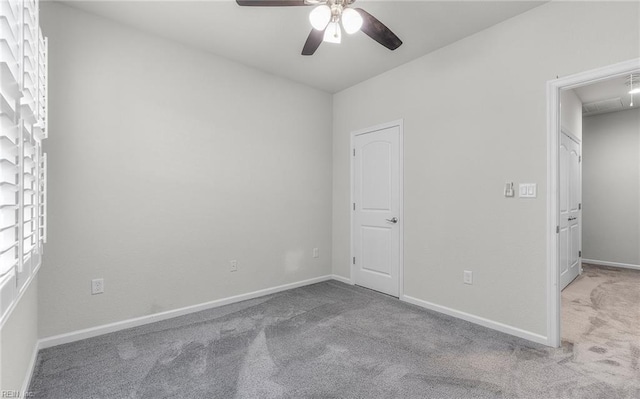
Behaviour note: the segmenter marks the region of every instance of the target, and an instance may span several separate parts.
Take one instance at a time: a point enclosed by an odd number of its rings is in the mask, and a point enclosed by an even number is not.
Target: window
[[[42,153],[42,140],[47,137],[47,39],[43,37],[38,24],[38,3],[34,0],[2,0],[0,4],[0,224],[0,326],[4,323],[13,307],[35,274],[42,261],[43,244],[46,240],[46,154]]]

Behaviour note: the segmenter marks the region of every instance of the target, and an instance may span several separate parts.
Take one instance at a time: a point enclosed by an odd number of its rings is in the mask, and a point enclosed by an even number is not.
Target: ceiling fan
[[[360,8],[352,8],[351,5],[357,0],[235,0],[239,6],[316,6],[310,13],[309,18],[313,28],[304,45],[302,55],[308,56],[313,55],[323,41],[333,43],[340,43],[342,34],[340,27],[340,22],[346,33],[352,34],[360,30],[382,45],[391,50],[396,49],[403,43],[393,32],[377,19],[367,12]]]

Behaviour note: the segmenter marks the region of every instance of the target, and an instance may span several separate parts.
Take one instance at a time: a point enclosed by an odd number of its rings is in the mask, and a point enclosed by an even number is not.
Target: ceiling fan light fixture
[[[308,16],[310,23],[313,27],[307,38],[302,49],[301,56],[312,56],[323,42],[340,43],[343,29],[349,34],[361,31],[387,49],[393,51],[402,45],[402,40],[378,19],[361,8],[351,8],[356,0],[235,0],[238,5],[244,7],[278,7],[301,6],[312,6]]]
[[[309,15],[309,19],[311,24],[314,29],[319,30],[323,30],[326,28],[332,17],[332,15],[330,7],[326,5],[320,5],[312,10]]]
[[[363,19],[361,15],[355,10],[350,8],[347,8],[343,10],[341,18],[342,24],[344,29],[347,34],[352,34],[358,32],[361,28],[363,23]]]
[[[328,25],[324,33],[323,41],[326,42],[338,44],[341,43],[341,29],[338,22],[332,22],[328,24]]]

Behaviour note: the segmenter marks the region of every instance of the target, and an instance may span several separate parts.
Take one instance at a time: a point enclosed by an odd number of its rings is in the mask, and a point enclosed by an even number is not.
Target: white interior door
[[[559,252],[560,290],[564,288],[579,275],[581,267],[581,182],[580,164],[581,158],[580,144],[563,132],[561,136],[559,155],[559,185],[560,197],[559,214]]]
[[[352,240],[353,258],[352,277],[355,284],[394,296],[399,296],[399,275],[401,263],[401,231],[403,223],[401,216],[401,167],[400,126],[396,125],[355,135],[353,141],[353,178],[352,182],[353,196]]]

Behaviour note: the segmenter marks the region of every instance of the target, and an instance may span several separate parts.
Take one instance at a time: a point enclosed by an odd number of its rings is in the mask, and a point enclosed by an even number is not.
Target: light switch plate
[[[520,184],[519,187],[519,196],[522,197],[526,197],[527,195],[527,185],[525,184]]]
[[[519,197],[522,198],[536,198],[537,196],[537,184],[535,183],[520,183],[519,186]]]
[[[467,271],[465,270],[463,274],[463,282],[470,285],[473,284],[473,272],[471,271]]]

